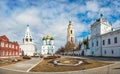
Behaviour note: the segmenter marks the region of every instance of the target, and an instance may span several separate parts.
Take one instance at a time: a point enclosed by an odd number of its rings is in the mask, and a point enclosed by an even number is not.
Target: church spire
[[[24,39],[23,38],[23,43],[26,44],[33,43],[32,35],[31,34],[30,29],[28,24],[27,27]]]
[[[28,24],[27,26],[26,33],[25,34],[25,38],[31,38],[31,34],[30,29]]]
[[[72,18],[70,16],[69,25],[72,25]]]
[[[100,17],[101,19],[103,16],[103,11],[101,10],[99,11]]]

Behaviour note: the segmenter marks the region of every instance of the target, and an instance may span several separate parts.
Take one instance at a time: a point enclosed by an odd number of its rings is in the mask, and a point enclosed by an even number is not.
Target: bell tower
[[[31,33],[29,27],[29,25],[27,25],[27,27],[25,35],[23,39],[23,44],[33,44],[33,41]]]
[[[74,26],[72,24],[72,20],[70,20],[69,23],[67,30],[67,42],[74,43],[75,43],[75,39],[74,32]]]

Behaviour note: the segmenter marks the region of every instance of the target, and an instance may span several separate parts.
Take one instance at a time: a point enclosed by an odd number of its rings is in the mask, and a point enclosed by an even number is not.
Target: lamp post
[[[73,51],[73,57],[74,55],[74,48],[72,49]]]
[[[73,57],[74,55],[74,51],[76,47],[73,47]]]

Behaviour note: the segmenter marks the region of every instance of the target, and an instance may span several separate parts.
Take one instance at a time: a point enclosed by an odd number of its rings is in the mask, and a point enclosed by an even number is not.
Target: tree
[[[84,45],[86,45],[86,49],[89,49],[89,38],[88,37],[84,39],[83,40]]]
[[[76,46],[76,50],[80,50],[81,48],[82,42],[80,40],[79,43],[77,47]]]
[[[65,48],[63,47],[62,47],[58,49],[56,53],[64,53],[65,52]]]

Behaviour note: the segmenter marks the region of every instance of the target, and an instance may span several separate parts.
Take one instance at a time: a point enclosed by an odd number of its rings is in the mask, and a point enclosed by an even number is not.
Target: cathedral
[[[55,52],[54,39],[54,38],[49,35],[45,36],[47,37],[43,37],[42,42],[42,46],[41,50],[42,48],[41,53],[43,55],[53,55]]]
[[[34,45],[34,41],[33,41],[31,33],[29,27],[29,25],[27,25],[27,27],[25,35],[23,39],[23,43],[24,44],[20,45],[22,51],[22,55],[34,56],[34,55],[36,52],[36,46]]]
[[[120,29],[116,30],[114,30],[112,26],[108,21],[103,18],[103,14],[101,14],[100,18],[91,25],[91,35],[89,44],[90,48],[90,51],[91,55],[96,56],[103,56],[116,57],[120,57]]]

